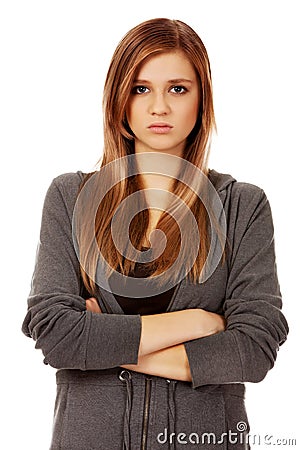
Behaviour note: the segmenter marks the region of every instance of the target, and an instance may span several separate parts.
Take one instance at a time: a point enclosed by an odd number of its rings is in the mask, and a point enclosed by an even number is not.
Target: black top
[[[161,313],[166,312],[176,286],[164,292],[154,296],[148,297],[139,297],[135,298],[123,296],[115,294],[114,295],[117,301],[125,314],[133,314],[148,315]],[[142,263],[136,263],[134,271],[129,275],[139,278],[144,278],[150,275],[152,271],[146,264]],[[147,250],[147,247],[142,247],[142,251]]]

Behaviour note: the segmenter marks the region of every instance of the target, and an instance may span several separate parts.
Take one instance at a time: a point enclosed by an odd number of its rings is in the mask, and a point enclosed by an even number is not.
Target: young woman
[[[282,304],[276,269],[271,211],[265,193],[254,185],[238,182],[232,177],[207,168],[207,158],[211,134],[215,126],[210,68],[206,50],[198,35],[186,24],[178,20],[156,19],[144,22],[128,32],[116,48],[108,71],[104,92],[104,150],[99,170],[88,174],[80,172],[63,174],[55,178],[48,189],[44,204],[39,245],[23,332],[34,339],[44,355],[44,362],[56,368],[57,392],[51,449],[102,449],[153,450],[164,448],[246,449],[249,426],[244,404],[245,382],[260,382],[273,366],[279,346],[287,339],[288,325],[281,311]]]

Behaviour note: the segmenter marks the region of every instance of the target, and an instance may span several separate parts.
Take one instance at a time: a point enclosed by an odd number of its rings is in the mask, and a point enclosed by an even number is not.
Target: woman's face
[[[196,122],[199,108],[200,92],[196,73],[194,68],[182,51],[176,51],[150,57],[141,67],[136,77],[126,111],[128,123],[135,136],[135,153],[150,152],[164,152],[179,156],[183,156],[186,140]]]

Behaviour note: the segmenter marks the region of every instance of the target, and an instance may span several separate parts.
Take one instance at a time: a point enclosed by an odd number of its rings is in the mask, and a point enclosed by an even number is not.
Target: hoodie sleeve
[[[192,384],[194,388],[206,384],[216,384],[242,382],[259,382],[265,377],[269,369],[273,367],[279,347],[285,342],[288,332],[288,324],[281,311],[282,303],[280,290],[277,275],[274,246],[274,234],[272,217],[269,203],[264,192],[256,186],[244,183],[234,183],[228,217],[228,237],[229,243],[227,251],[228,268],[229,272],[223,312],[227,321],[227,327],[225,331],[214,335],[186,342],[185,346],[190,366],[192,377]]]
[[[137,364],[141,329],[141,319],[139,315],[107,314],[96,314],[86,310],[83,285],[80,273],[80,267],[73,244],[72,235],[72,216],[80,181],[79,173],[62,174],[54,179],[48,189],[44,202],[39,242],[37,252],[35,265],[28,302],[28,310],[22,326],[23,333],[36,341],[36,348],[41,349],[44,355],[44,362],[56,368],[63,368],[87,370],[94,369],[104,369],[126,364]]]

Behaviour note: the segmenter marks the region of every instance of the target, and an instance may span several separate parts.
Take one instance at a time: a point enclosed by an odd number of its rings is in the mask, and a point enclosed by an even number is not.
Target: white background
[[[239,180],[256,184],[264,189],[271,203],[275,228],[278,270],[284,302],[284,311],[291,329],[288,340],[280,350],[275,367],[260,384],[247,384],[247,409],[253,433],[273,435],[269,443],[274,448],[297,448],[291,445],[276,444],[275,439],[300,439],[297,429],[299,422],[299,372],[294,363],[298,356],[299,328],[299,219],[298,170],[299,136],[299,25],[296,1],[257,0],[247,1],[191,1],[167,0],[108,2],[97,1],[33,0],[20,1],[9,0],[0,2],[1,79],[1,227],[2,284],[1,359],[1,409],[2,413],[0,447],[4,449],[43,450],[49,447],[55,391],[55,370],[43,364],[41,351],[34,350],[34,342],[23,335],[20,329],[26,310],[26,302],[33,270],[42,206],[47,187],[55,176],[65,172],[92,170],[102,152],[101,113],[101,99],[103,83],[113,50],[126,31],[141,21],[156,17],[167,17],[184,20],[195,29],[204,41],[211,59],[218,133],[211,151],[210,167],[222,172],[230,173]],[[252,448],[271,448],[267,443]]]

